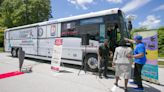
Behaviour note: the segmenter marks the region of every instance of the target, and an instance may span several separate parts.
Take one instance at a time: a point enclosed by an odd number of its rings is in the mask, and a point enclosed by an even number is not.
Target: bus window
[[[88,25],[82,25],[78,27],[79,33],[80,35],[84,34],[88,34],[91,36],[89,36],[91,40],[99,41],[99,31],[100,29],[99,24],[92,24]]]
[[[105,24],[100,24],[100,28],[99,41],[101,43],[103,43],[105,39]]]
[[[8,32],[4,32],[4,38],[7,39],[8,39]]]
[[[62,23],[62,27],[61,34],[62,37],[79,37],[79,32],[75,26],[75,22],[69,22],[67,23]]]

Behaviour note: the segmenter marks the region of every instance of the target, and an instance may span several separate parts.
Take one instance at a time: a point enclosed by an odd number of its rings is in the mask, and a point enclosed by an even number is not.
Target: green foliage
[[[147,30],[146,28],[136,28],[132,30],[131,32],[132,38],[134,34],[136,32],[141,32]]]
[[[3,26],[10,28],[13,27],[29,24],[35,23],[48,20],[51,16],[51,11],[50,0],[5,0],[1,3],[0,8],[0,25]],[[26,21],[27,19],[27,23]]]
[[[4,48],[2,47],[0,47],[0,52],[3,52],[4,50]]]
[[[144,28],[136,28],[138,29],[134,29],[131,31],[136,32],[140,32],[148,29]]]
[[[5,28],[0,27],[0,47],[3,47],[4,41],[4,32]]]
[[[159,52],[159,56],[164,56],[164,27],[160,27],[158,30],[158,44],[159,46],[158,45]]]

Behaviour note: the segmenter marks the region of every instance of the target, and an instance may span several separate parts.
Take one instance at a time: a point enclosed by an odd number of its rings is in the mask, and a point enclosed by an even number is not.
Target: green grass
[[[3,47],[0,47],[0,52],[3,52]]]
[[[164,58],[164,54],[159,54],[159,56],[160,58]]]
[[[158,65],[164,65],[164,61],[158,61]]]

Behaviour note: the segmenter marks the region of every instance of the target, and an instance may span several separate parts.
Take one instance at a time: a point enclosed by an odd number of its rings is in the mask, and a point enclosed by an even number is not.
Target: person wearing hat
[[[134,40],[133,40],[126,38],[124,39],[127,41],[135,44],[136,45],[134,49],[134,54],[133,55],[129,55],[126,57],[130,58],[134,58],[134,64],[135,62],[134,69],[134,77],[133,82],[130,82],[137,85],[138,87],[133,89],[138,90],[144,90],[142,83],[141,72],[143,67],[146,62],[146,52],[145,45],[142,41],[142,36],[138,35],[134,37]]]
[[[110,54],[110,50],[108,44],[108,40],[106,39],[103,44],[99,46],[98,52],[99,62],[99,78],[102,78],[102,74],[103,72],[103,76],[106,78],[108,78],[107,73],[107,68]]]
[[[115,70],[116,82],[114,83],[117,87],[118,85],[118,83],[119,77],[123,77],[125,80],[125,89],[124,87],[125,92],[127,92],[127,87],[128,79],[132,78],[131,77],[131,71],[132,67],[131,69],[132,63],[132,59],[127,57],[127,55],[132,55],[132,49],[130,48],[131,44],[130,43],[126,43],[123,39],[122,41],[120,41],[119,45],[115,50],[114,56],[113,59],[113,67],[115,67]]]

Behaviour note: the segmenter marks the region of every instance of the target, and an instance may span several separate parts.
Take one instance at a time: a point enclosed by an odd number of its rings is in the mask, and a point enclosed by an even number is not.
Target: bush
[[[4,41],[4,32],[5,28],[1,27],[0,28],[0,47],[3,47]]]
[[[160,27],[158,30],[158,44],[159,56],[162,57],[164,56],[164,27]]]

